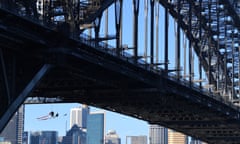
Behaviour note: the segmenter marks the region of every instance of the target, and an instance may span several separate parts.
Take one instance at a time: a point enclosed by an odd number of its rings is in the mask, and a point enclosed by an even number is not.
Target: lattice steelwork
[[[240,115],[239,111],[240,85],[240,51],[239,36],[240,26],[240,0],[134,0],[130,1],[116,0],[0,0],[0,59],[0,97],[1,107],[0,111],[1,121],[7,121],[21,103],[29,96],[29,103],[68,102],[83,102],[126,114],[158,124],[162,124],[212,143],[233,143],[240,137],[239,124]],[[126,44],[124,27],[130,27],[129,24],[133,25],[131,31],[127,30],[127,35],[133,38]],[[124,5],[128,1],[132,6],[132,13],[125,14]],[[104,36],[100,36],[101,32],[101,21],[103,17],[105,21]],[[114,35],[109,35],[108,21],[114,24],[110,26]],[[108,9],[112,8],[113,18],[108,17]],[[123,19],[130,16],[132,20],[124,24]],[[142,29],[139,20],[144,19]],[[16,23],[8,22],[13,19],[17,19]],[[0,123],[0,130],[4,127],[4,123]],[[15,53],[21,52],[20,57]],[[21,66],[22,62],[28,65]],[[109,99],[111,100],[111,104],[107,103]],[[161,29],[164,34],[159,34]],[[22,54],[25,49],[27,54]],[[94,30],[94,36],[90,35]],[[144,38],[144,42],[139,39]],[[193,57],[197,55],[197,60]]]
[[[208,88],[211,88],[213,93],[218,94],[227,99],[234,102],[234,103],[238,103],[239,93],[239,40],[238,30],[239,32],[238,24],[239,16],[234,16],[237,15],[239,2],[235,1],[230,2],[226,1],[207,0],[207,1],[202,0],[194,1],[184,0],[179,1],[171,1],[167,3],[159,1],[164,4],[162,5],[168,6],[174,17],[182,19],[179,23],[186,32],[191,43],[200,60],[200,67],[203,67],[207,75],[208,79]],[[199,77],[202,81],[202,72],[200,68],[199,73]],[[231,14],[235,12],[237,14]],[[235,11],[232,10],[235,8]]]

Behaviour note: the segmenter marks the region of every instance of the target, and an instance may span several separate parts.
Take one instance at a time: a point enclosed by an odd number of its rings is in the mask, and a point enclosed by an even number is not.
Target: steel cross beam
[[[206,17],[200,16],[199,18],[199,12],[201,9],[201,7],[196,4],[195,1],[187,0],[189,1],[183,1],[186,2],[190,5],[191,4],[193,8],[192,9],[192,13],[201,21],[200,24],[201,24],[200,31],[200,32],[204,32],[202,31],[201,30],[202,29],[205,31],[209,31],[210,36],[209,37],[210,42],[214,44],[215,46],[214,52],[216,56],[221,57],[223,57],[217,49],[217,42],[213,39],[214,31],[213,31],[207,26],[207,22]],[[188,38],[192,43],[194,47],[194,49],[196,53],[199,57],[201,62],[201,67],[202,65],[205,70],[206,71],[210,71],[210,67],[206,59],[204,58],[203,57],[200,52],[201,52],[201,48],[197,44],[199,43],[199,39],[196,39],[192,33],[193,32],[189,31],[189,25],[185,24],[182,20],[180,23],[182,29],[187,31],[187,34]],[[166,1],[159,1],[163,6],[169,8],[169,11],[173,17],[178,18],[179,18],[178,12],[177,13],[177,8],[175,7],[170,3]],[[210,82],[214,83],[215,85],[217,80],[212,72],[210,72],[208,76],[209,76]],[[226,79],[227,83],[231,84],[232,82],[231,77],[228,75],[226,75]],[[221,69],[224,69],[223,58],[219,58],[220,62]],[[179,15],[181,16],[180,18],[182,18],[183,15]],[[209,17],[211,17],[210,15]],[[212,45],[211,46],[212,48]]]
[[[116,36],[116,52],[117,56],[120,56],[121,50],[121,44],[120,39],[121,35],[121,31],[122,15],[122,6],[123,0],[115,0],[115,20]]]
[[[101,7],[92,15],[90,16],[92,17],[90,17],[86,19],[85,19],[84,23],[92,23],[90,22],[94,21],[95,18],[100,16],[103,12],[104,10],[108,8],[111,4],[113,4],[115,0],[102,0],[101,5]]]
[[[138,23],[139,7],[139,0],[133,0],[133,16],[134,14],[133,19],[133,41],[134,55],[134,59],[136,63],[138,59]]]
[[[52,66],[50,64],[46,64],[42,66],[42,67],[36,74],[32,79],[26,86],[24,89],[10,105],[9,105],[7,110],[1,118],[0,121],[1,121],[0,126],[0,132],[2,132],[2,131],[11,117],[17,110],[21,104],[22,104],[29,94],[37,85],[43,77],[50,69]]]
[[[3,51],[1,47],[0,50],[0,57],[1,63],[0,63],[2,74],[2,78],[4,85],[3,83],[4,87],[4,90],[2,90],[6,92],[5,93],[7,97],[7,103],[9,104],[11,99],[10,94],[9,84],[7,74],[6,68],[5,61],[3,57]]]

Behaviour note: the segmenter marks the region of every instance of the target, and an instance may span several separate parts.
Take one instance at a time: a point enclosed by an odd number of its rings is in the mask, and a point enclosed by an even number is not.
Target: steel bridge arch
[[[175,11],[177,10],[173,8],[177,8],[175,7],[171,4],[165,1],[165,8],[166,6],[170,11],[171,15],[178,17],[179,15],[180,14]],[[188,30],[192,30],[188,27],[191,27],[187,25],[186,24],[183,20],[178,22],[181,24],[179,25],[183,28],[182,29],[187,31]],[[194,38],[194,34],[190,33],[190,31],[186,33],[189,33],[187,34],[189,39],[191,40],[192,38],[192,43],[197,43],[198,41],[198,40]],[[209,66],[206,59],[203,59],[203,63],[205,60],[205,64],[204,64],[207,70],[209,67]],[[48,66],[44,66],[42,70],[45,71],[50,68]],[[197,52],[200,48],[195,45],[197,47],[195,48]],[[218,53],[215,55],[220,55],[218,54],[219,52],[220,51],[215,51],[215,53]],[[162,3],[160,4],[164,5],[164,2],[162,1],[161,1]],[[208,25],[206,24],[204,25],[202,26],[205,27]],[[231,78],[228,74],[229,79]],[[213,77],[212,79],[214,80],[214,76],[211,77]],[[213,37],[212,42],[214,39]],[[223,59],[222,57],[221,60]],[[212,36],[214,36],[213,34]]]
[[[204,68],[205,73],[211,73],[207,75],[209,83],[214,85],[216,91],[221,95],[226,95],[224,91],[229,91],[234,99],[239,99],[239,90],[233,87],[234,81],[231,73],[235,73],[229,70],[225,70],[225,84],[223,84],[221,93],[219,93],[219,89],[217,85],[219,85],[218,78],[220,74],[216,74],[212,69],[211,62],[209,63],[207,58],[203,56],[202,51],[204,45],[199,42],[206,41],[208,46],[214,50],[212,52],[208,52],[208,55],[212,55],[217,58],[219,67],[223,74],[227,63],[225,57],[225,52],[224,54],[219,51],[220,47],[220,41],[216,39],[216,35],[220,35],[220,33],[215,30],[214,31],[210,25],[209,27],[210,20],[206,17],[202,15],[200,11],[206,11],[206,8],[201,7],[199,3],[206,6],[206,4],[201,3],[208,3],[208,7],[210,5],[218,6],[215,11],[225,15],[221,17],[231,17],[231,24],[234,29],[240,30],[240,20],[238,15],[234,7],[234,3],[238,2],[231,2],[227,0],[222,1],[214,0],[210,1],[210,2],[202,0],[195,1],[189,0],[183,0],[177,1],[171,0],[169,1],[165,0],[163,1],[158,0],[152,1],[159,4],[163,6],[175,20],[184,32],[188,39],[193,44],[191,44],[194,50],[202,64],[203,70]],[[190,14],[189,10],[191,13],[191,18],[195,18],[198,24],[198,31],[192,31],[193,27],[191,23],[191,26],[188,18]],[[188,6],[188,12],[182,13],[182,9],[186,9],[186,6]],[[225,8],[224,13],[219,6],[223,6]],[[210,19],[212,18],[211,14],[206,14]],[[116,0],[111,2],[110,6],[116,2]],[[207,37],[204,39],[204,35],[207,35]],[[199,40],[200,37],[203,40]],[[208,9],[212,11],[209,7]],[[218,20],[220,24],[220,20],[218,19]],[[213,6],[210,7],[215,8]],[[185,5],[185,7],[182,6]],[[229,39],[231,38],[226,38]]]
[[[208,72],[209,70],[209,65],[207,61],[201,56],[200,55],[201,51],[200,53],[201,48],[199,44],[200,41],[197,37],[196,39],[192,33],[192,28],[191,30],[190,25],[187,25],[182,18],[184,17],[184,15],[180,15],[180,18],[177,11],[178,9],[175,7],[179,7],[176,4],[174,5],[166,1],[159,1],[159,3],[165,7],[167,10],[168,8],[170,13],[176,20],[177,22],[178,20],[181,27],[184,31],[190,41],[192,41],[194,50],[200,59],[200,61],[202,61],[205,72]],[[196,13],[200,13],[200,14],[202,13],[197,10],[202,10],[194,4],[198,3],[199,5],[199,1],[195,2],[197,1],[185,0],[187,1],[182,0],[184,1],[178,1],[181,6],[181,2],[185,2],[188,3],[189,6],[193,6],[194,8],[193,12],[194,12],[196,16],[200,16]],[[223,57],[220,53],[216,48],[218,44],[212,37],[211,39],[214,46],[215,44],[215,48],[214,52],[216,56],[220,57],[219,60],[220,60],[221,68],[224,69],[224,66]],[[203,20],[204,23],[201,23],[201,27],[199,28],[202,28],[207,31],[210,31],[211,34],[214,32],[208,28],[207,23],[206,23],[207,21],[204,17]],[[210,79],[210,81],[214,81],[213,82],[216,87],[216,78],[214,78],[213,74],[209,75],[208,74],[208,79]],[[231,84],[231,79],[229,76],[225,79],[227,79],[227,82]],[[234,15],[234,21],[238,21],[239,19],[239,17],[235,17]],[[181,9],[181,7],[179,11],[180,13]],[[226,3],[228,2],[226,1],[225,1]],[[228,7],[229,9],[229,6]]]

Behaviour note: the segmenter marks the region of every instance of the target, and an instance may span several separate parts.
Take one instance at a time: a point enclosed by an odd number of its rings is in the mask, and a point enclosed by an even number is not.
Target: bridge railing
[[[89,35],[83,33],[79,36],[74,37],[74,39],[79,40],[83,43],[101,51],[107,53],[116,57],[118,56],[116,52],[116,48],[111,45],[104,42],[97,42],[92,39]],[[122,52],[119,58],[126,61],[139,66],[140,67],[144,69],[150,70],[154,72],[156,72],[161,70],[163,69],[157,68],[153,69],[150,64],[149,65],[146,61],[139,59],[136,64],[135,60],[134,62],[134,58],[132,54],[126,52]]]
[[[190,89],[192,89],[202,94],[204,94],[204,95],[214,99],[231,107],[235,109],[240,111],[240,107],[234,104],[230,101],[228,99],[224,99],[220,94],[216,93],[215,93],[212,91],[206,88],[201,88],[199,85],[195,84],[190,85],[188,80],[184,79],[176,79],[176,75],[172,73],[168,74],[169,77],[168,78],[173,81],[179,84],[189,88]],[[209,106],[211,106],[211,103],[209,103]]]
[[[197,84],[193,83],[190,84],[190,81],[184,78],[178,79],[177,78],[176,74],[172,73],[167,73],[168,79],[173,81],[179,84],[194,90],[205,95],[210,97],[225,104],[233,107],[239,109],[239,107],[234,106],[233,103],[226,99],[225,99],[222,97],[217,93],[215,93],[211,90],[207,88],[204,88]],[[102,51],[117,57],[116,50],[114,47],[108,44],[103,42],[98,42],[96,45],[96,42],[92,40],[91,41],[91,37],[85,34],[81,34],[79,38],[81,42],[94,48]],[[155,73],[160,75],[164,73],[164,69],[163,69],[159,67],[154,67],[150,65],[150,64],[143,60],[138,60],[137,63],[134,61],[133,56],[132,54],[126,52],[122,52],[121,56],[119,58],[126,61],[138,66],[144,69]]]

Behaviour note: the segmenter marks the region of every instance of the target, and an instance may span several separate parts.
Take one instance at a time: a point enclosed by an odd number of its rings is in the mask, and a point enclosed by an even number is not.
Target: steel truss
[[[133,49],[133,55],[126,54],[124,50],[130,50],[122,45],[122,6],[123,0],[88,0],[84,1],[52,0],[41,0],[29,2],[19,0],[15,3],[12,1],[0,0],[0,8],[13,14],[2,18],[0,22],[4,22],[10,17],[21,16],[37,24],[41,24],[48,29],[40,37],[37,31],[29,36],[30,32],[20,31],[2,24],[0,28],[1,32],[0,37],[0,83],[1,119],[0,130],[22,102],[29,96],[47,97],[43,90],[47,90],[49,98],[70,102],[81,101],[101,107],[119,111],[150,122],[172,127],[178,130],[187,131],[189,134],[211,142],[232,143],[240,137],[239,126],[239,113],[231,103],[238,104],[240,95],[240,57],[239,34],[240,22],[239,13],[240,5],[239,1],[229,0],[153,0],[145,1],[145,51],[144,56],[139,56],[138,35],[139,0],[133,0]],[[52,66],[42,58],[42,55],[37,55],[37,62],[31,62],[30,54],[37,53],[22,42],[28,42],[32,45],[40,44],[42,46],[51,45],[48,52],[53,53],[54,60],[58,60],[58,54],[64,51],[74,53],[74,58],[64,56],[63,61],[71,63],[71,72],[63,71],[72,76],[68,79],[49,78],[55,74],[47,75]],[[116,36],[108,37],[107,31],[104,38],[99,37],[99,32],[101,20],[104,10],[114,3],[115,5],[115,22]],[[158,38],[158,33],[159,3],[165,8],[164,61],[159,64],[158,55],[158,41],[153,40]],[[174,69],[169,69],[169,14],[176,20],[175,39],[176,43]],[[144,102],[140,100],[136,103],[133,99],[126,104],[124,95],[134,97],[134,95],[149,95],[153,99],[160,97],[148,112],[153,112],[155,116],[138,110]],[[184,42],[184,75],[181,74],[181,55],[182,51],[181,42],[182,36],[181,29],[188,39],[188,46]],[[197,54],[199,61],[199,80],[195,86],[193,52]],[[77,41],[66,43],[62,42],[60,47],[56,45],[57,41],[50,37],[48,33],[54,34],[57,30],[60,40],[72,38]],[[150,3],[150,54],[148,54],[148,7]],[[22,47],[28,47],[29,55],[23,54],[17,55],[11,52]],[[95,37],[80,35],[87,28],[95,28]],[[105,100],[109,100],[113,94],[122,102],[116,101],[111,107],[107,107]],[[76,57],[85,61],[79,61],[82,65],[91,63],[93,68],[83,67],[84,72],[76,68],[79,63]],[[85,80],[86,85],[76,82],[72,88],[65,82],[74,83],[72,77],[77,77],[80,80]],[[77,51],[69,51],[61,47],[73,46],[79,48],[79,43],[85,47]],[[116,47],[112,48],[101,40],[116,39]],[[206,94],[203,88],[203,69],[207,77],[207,87],[208,93]],[[105,74],[102,68],[112,70],[108,80],[102,78]],[[199,110],[194,104],[201,104],[203,109],[211,114],[202,114],[206,111]],[[220,125],[209,117],[216,113],[215,118],[221,121]],[[100,71],[97,76],[93,76],[94,67]],[[44,83],[36,89],[35,88],[46,75]],[[72,98],[68,90],[61,91],[62,87],[71,90]],[[229,128],[225,127],[229,122],[234,122]],[[179,105],[179,110],[175,109],[172,104]],[[85,96],[88,94],[95,98],[94,100]],[[96,99],[105,94],[105,99]],[[185,90],[189,88],[186,92],[180,92],[181,88]],[[168,96],[163,98],[159,94],[164,94]],[[83,49],[90,46],[93,50]],[[51,40],[46,40],[43,36],[47,36]],[[226,106],[226,100],[232,102]],[[160,88],[166,88],[166,90],[159,91]],[[63,97],[64,93],[70,97]],[[179,99],[178,95],[185,97]],[[219,130],[218,126],[225,130]],[[210,136],[204,136],[206,132]],[[58,99],[57,95],[63,96]],[[153,109],[160,107],[157,111]],[[197,129],[188,130],[193,127]],[[81,56],[78,52],[84,53]],[[23,32],[23,36],[18,35]],[[156,78],[161,75],[161,79]],[[165,82],[169,86],[164,86]],[[167,104],[168,99],[171,104]],[[159,106],[161,104],[167,108]],[[47,84],[50,88],[43,85]],[[156,23],[156,29],[153,28]],[[53,81],[55,85],[51,86]],[[192,111],[190,106],[194,107]],[[6,44],[6,40],[10,42]]]
[[[182,0],[178,1],[159,1],[164,7],[168,8],[174,18],[182,20],[179,24],[186,33],[190,42],[190,44],[194,49],[198,56],[200,63],[200,67],[203,67],[207,75],[208,79],[208,84],[212,88],[214,93],[217,93],[222,96],[229,100],[234,102],[238,102],[239,94],[239,38],[238,34],[239,28],[239,17],[235,15],[237,15],[239,5],[237,1],[227,2],[229,1],[219,1],[215,0],[207,1],[201,0],[196,1]],[[199,73],[199,79],[202,79],[202,73],[200,68]],[[190,71],[193,68],[189,68]]]

